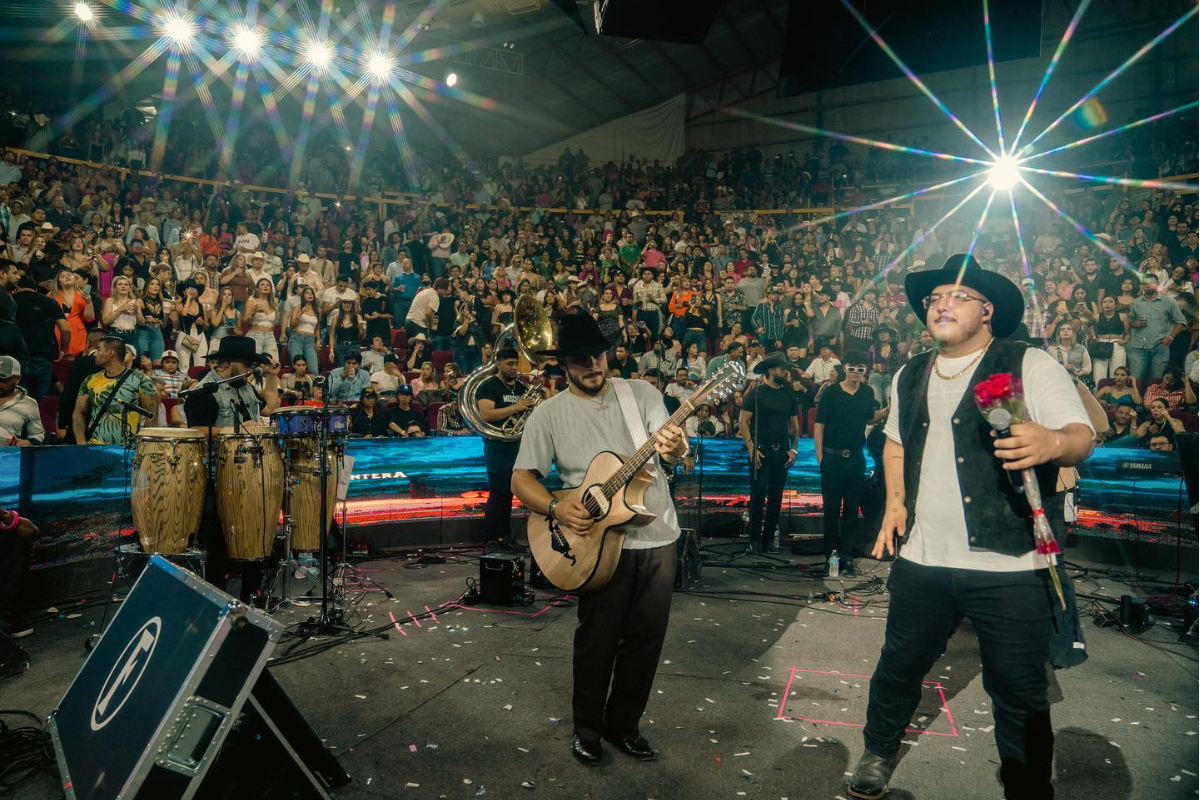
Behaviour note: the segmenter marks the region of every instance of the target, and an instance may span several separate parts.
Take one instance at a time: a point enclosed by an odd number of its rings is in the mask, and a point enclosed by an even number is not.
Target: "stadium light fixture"
[[[232,46],[245,61],[253,61],[257,59],[261,51],[264,41],[263,34],[259,29],[240,24],[234,30],[232,37]]]
[[[376,83],[385,83],[391,76],[395,67],[395,59],[384,52],[375,52],[368,56],[366,62],[366,71]]]
[[[73,7],[74,14],[78,20],[84,23],[91,23],[95,18],[95,13],[93,8],[87,2],[76,2]]]
[[[992,167],[988,171],[988,180],[992,187],[998,191],[1008,192],[1020,181],[1020,171],[1017,159],[1008,155],[1003,155],[993,163]]]
[[[447,74],[445,81],[446,86],[450,87],[454,87],[458,81],[458,77],[455,72],[451,72]]]
[[[333,50],[327,43],[313,40],[307,43],[304,49],[304,60],[315,69],[319,71],[323,71],[329,66],[332,61],[333,55]]]
[[[196,33],[195,25],[191,18],[177,13],[172,12],[163,16],[160,20],[159,25],[162,35],[169,40],[177,50],[184,50],[189,49]]]

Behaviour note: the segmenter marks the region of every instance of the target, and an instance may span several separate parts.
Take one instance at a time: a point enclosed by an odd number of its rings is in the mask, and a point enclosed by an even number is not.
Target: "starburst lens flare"
[[[988,171],[988,180],[993,189],[1000,191],[1011,191],[1020,179],[1020,171],[1017,160],[1009,156],[1001,156]]]
[[[184,50],[189,49],[195,35],[195,26],[190,18],[175,13],[171,13],[163,17],[160,23],[162,35],[178,50]]]
[[[380,83],[387,82],[394,70],[395,66],[395,60],[387,54],[382,52],[377,52],[370,55],[366,61],[366,71],[375,82]]]
[[[234,31],[232,38],[232,46],[242,58],[248,61],[252,61],[258,58],[263,44],[263,35],[259,30],[245,26],[239,26]]]
[[[305,61],[314,68],[319,71],[326,69],[331,63],[333,56],[332,48],[328,44],[318,41],[309,42],[305,47],[304,54]]]
[[[95,18],[95,13],[93,9],[88,3],[83,2],[79,2],[74,5],[73,10],[74,14],[81,22],[88,23],[92,22]]]

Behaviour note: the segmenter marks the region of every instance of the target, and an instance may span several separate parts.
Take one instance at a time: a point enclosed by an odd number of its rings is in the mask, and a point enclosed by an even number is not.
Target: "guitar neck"
[[[608,479],[603,486],[603,490],[606,496],[611,498],[618,490],[630,481],[635,474],[655,452],[655,435],[652,435],[630,456],[624,460],[623,466]],[[695,411],[696,405],[701,401],[697,394],[682,401],[680,406],[658,430],[671,426],[680,426]]]

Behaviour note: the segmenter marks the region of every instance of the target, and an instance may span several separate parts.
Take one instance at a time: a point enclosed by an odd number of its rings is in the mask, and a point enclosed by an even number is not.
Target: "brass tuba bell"
[[[547,359],[541,352],[556,349],[557,335],[553,324],[544,308],[532,294],[525,294],[518,299],[515,306],[513,323],[504,327],[496,338],[494,350],[497,354],[505,340],[512,339],[518,352],[537,370]],[[525,422],[532,410],[508,416],[499,425],[483,420],[476,397],[479,386],[497,373],[497,366],[494,359],[492,364],[482,365],[470,374],[460,389],[458,399],[460,412],[470,427],[482,436],[495,441],[516,441],[520,439]],[[537,379],[523,397],[534,399],[535,405],[546,399],[541,379]]]

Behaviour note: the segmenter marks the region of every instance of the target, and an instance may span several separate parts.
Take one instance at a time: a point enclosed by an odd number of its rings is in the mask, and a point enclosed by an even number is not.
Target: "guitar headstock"
[[[739,361],[728,361],[716,372],[703,383],[689,398],[689,403],[694,407],[712,400],[722,402],[745,381],[745,366]]]

